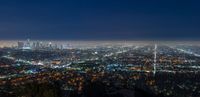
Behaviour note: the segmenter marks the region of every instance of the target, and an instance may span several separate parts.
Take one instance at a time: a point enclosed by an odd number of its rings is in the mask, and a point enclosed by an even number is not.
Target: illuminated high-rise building
[[[24,42],[19,41],[18,44],[18,49],[22,49],[24,46]]]

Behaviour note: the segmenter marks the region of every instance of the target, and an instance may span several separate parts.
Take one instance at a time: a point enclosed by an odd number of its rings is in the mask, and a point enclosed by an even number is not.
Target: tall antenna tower
[[[153,70],[154,68],[153,72],[154,76],[156,73],[156,69],[157,59],[156,61],[157,55],[157,44],[155,44],[154,51],[154,57]]]

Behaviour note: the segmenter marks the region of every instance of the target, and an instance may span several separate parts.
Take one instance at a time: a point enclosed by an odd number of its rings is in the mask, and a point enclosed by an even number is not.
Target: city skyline
[[[0,97],[199,97],[200,93],[200,10],[200,1],[190,0],[0,0]]]
[[[137,95],[144,95],[139,97],[197,97],[200,93],[199,83],[200,65],[200,47],[199,42],[160,42],[156,43],[149,41],[148,42],[142,41],[85,41],[63,42],[70,44],[67,48],[58,48],[58,45],[48,41],[43,42],[41,41],[33,41],[29,39],[25,41],[12,41],[19,44],[18,46],[10,47],[0,48],[0,95],[4,97],[32,97],[31,94],[35,97],[55,97],[54,95],[60,95],[58,97],[78,97],[83,96],[88,97],[117,97],[133,97],[138,97]],[[59,92],[52,92],[52,89]],[[58,43],[64,43],[56,41]],[[124,91],[119,93],[118,91]],[[101,96],[95,96],[97,94]],[[95,91],[94,96],[92,96]],[[51,95],[51,93],[55,94]],[[110,96],[103,96],[108,95]]]

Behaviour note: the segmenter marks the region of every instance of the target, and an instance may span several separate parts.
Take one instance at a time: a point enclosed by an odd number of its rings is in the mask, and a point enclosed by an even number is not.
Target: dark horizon
[[[0,1],[0,40],[18,40],[25,39],[29,38],[35,40],[200,40],[200,27],[199,29],[200,22],[200,1],[189,0],[175,0],[159,1],[155,0],[151,1],[147,0],[136,1],[128,0],[105,0],[97,1],[90,0],[84,1],[80,0],[66,1],[59,1],[53,0],[43,1],[39,0],[29,1],[22,0],[22,1],[13,0],[11,1]]]

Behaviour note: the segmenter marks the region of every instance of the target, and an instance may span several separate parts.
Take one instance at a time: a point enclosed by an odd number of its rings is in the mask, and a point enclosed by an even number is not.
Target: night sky
[[[135,40],[150,39],[154,40],[165,39],[169,40],[172,39],[189,39],[193,40],[200,39],[200,0],[193,1],[195,0],[53,0],[10,0],[0,0],[0,40],[5,39],[24,39],[28,38],[35,39],[74,40]]]

